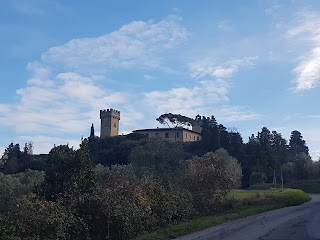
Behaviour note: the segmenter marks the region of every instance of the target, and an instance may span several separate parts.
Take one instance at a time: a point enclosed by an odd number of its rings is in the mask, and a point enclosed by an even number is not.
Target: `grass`
[[[285,186],[289,188],[293,188],[300,189],[308,193],[320,193],[320,182],[307,182],[303,183],[296,183],[286,184]]]
[[[166,227],[137,237],[135,240],[160,240],[171,239],[213,226],[226,222],[263,212],[287,206],[298,205],[311,199],[309,197],[303,190],[293,189],[271,189],[269,190],[235,190],[230,192],[230,197],[234,198],[237,202],[236,207],[223,214],[211,216],[197,218],[193,220]]]
[[[320,193],[320,181],[305,181],[301,182],[285,183],[284,186],[285,188],[300,189],[308,193]],[[273,187],[273,184],[262,184],[258,185],[254,185],[249,188],[251,190],[265,190],[269,189]],[[280,184],[278,184],[277,187],[280,187]]]

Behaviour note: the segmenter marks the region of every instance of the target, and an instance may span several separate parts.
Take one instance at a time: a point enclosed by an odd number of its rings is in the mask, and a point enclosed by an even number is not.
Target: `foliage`
[[[44,174],[43,172],[31,170],[27,170],[26,172],[13,175],[6,175],[0,172],[0,213],[4,214],[11,210],[15,205],[15,199],[25,194],[31,193],[31,192],[36,190],[39,185],[43,182]]]
[[[54,148],[50,151],[48,158],[46,162],[46,173],[43,186],[42,187],[43,192],[46,198],[50,200],[56,200],[61,197],[65,197],[71,194],[79,194],[86,193],[91,191],[94,184],[95,178],[92,162],[91,163],[88,149],[87,142],[83,141],[80,149],[76,151],[66,145],[61,145]]]
[[[110,138],[101,138],[103,139],[95,138],[88,138],[88,144],[92,161],[97,164],[101,164],[107,166],[115,165],[120,164],[129,164],[129,156],[133,148],[144,145],[146,141],[146,137],[141,134],[130,134],[126,136],[118,136]]]
[[[250,200],[251,205],[240,205],[222,214],[197,218],[190,221],[184,222],[166,227],[137,237],[136,240],[149,240],[172,239],[200,230],[237,219],[252,215],[286,206],[297,205],[309,200],[308,195],[299,190],[286,189],[284,190],[252,191],[231,191],[229,196],[240,202],[247,202]]]
[[[145,176],[141,179],[136,177],[130,166],[115,166],[107,168],[100,165],[94,170],[97,172],[98,186],[92,194],[86,194],[80,199],[75,199],[68,205],[75,209],[79,215],[88,226],[88,230],[92,239],[128,239],[141,232],[188,219],[193,212],[193,208],[190,194],[184,190],[180,190],[172,186],[165,185],[159,180],[151,176]]]
[[[157,140],[152,140],[147,142],[144,146],[140,146],[133,149],[130,155],[130,161],[132,166],[134,170],[138,176],[143,176],[145,173],[152,174],[166,181],[173,181],[180,178],[182,174],[184,165],[184,160],[188,155],[184,152],[183,145],[179,142],[173,142]]]
[[[26,142],[22,152],[20,149],[20,144],[14,144],[12,141],[5,150],[0,160],[0,171],[6,174],[13,174],[25,171],[27,169],[39,170],[43,170],[41,166],[33,159],[34,155],[33,154],[33,143],[31,142],[27,143]]]
[[[260,172],[255,172],[257,171],[253,172],[252,172],[250,176],[249,183],[250,181],[250,185],[258,184],[262,184],[266,182],[267,178],[265,174],[266,173]]]
[[[224,150],[220,149],[214,153],[211,152],[206,154],[202,157],[196,157],[186,162],[186,172],[183,181],[183,186],[191,192],[194,198],[194,204],[198,211],[204,213],[215,212],[223,210],[223,205],[228,192],[231,188],[238,187],[241,183],[241,176],[242,176],[240,164]]]
[[[169,123],[172,124],[172,127],[179,127],[190,126],[194,124],[195,122],[196,121],[188,117],[179,114],[165,113],[167,114],[163,114],[156,119],[159,123],[163,124],[167,124],[170,127]]]
[[[1,224],[0,231],[0,235],[1,239],[46,239],[50,240],[63,239],[79,239],[82,227],[80,222],[72,213],[67,211],[63,206],[58,203],[42,200],[34,195],[24,195],[16,200],[16,206],[7,216],[0,215],[0,220]],[[85,235],[81,235],[81,239],[86,239]]]
[[[306,147],[306,143],[302,136],[300,132],[296,130],[292,131],[291,134],[289,143],[289,147],[290,151],[293,156],[298,154],[300,153],[304,153],[307,155],[309,154],[309,150],[307,146]]]
[[[32,155],[33,144],[26,144],[22,152],[19,144],[11,143],[5,151],[1,159],[1,170],[6,174],[0,173],[0,239],[131,239],[138,234],[184,221],[200,216],[233,211],[228,217],[234,218],[255,212],[282,206],[295,204],[308,200],[302,192],[289,192],[285,190],[255,191],[247,198],[243,192],[237,192],[232,199],[229,194],[230,190],[241,186],[241,177],[244,188],[250,184],[262,184],[269,188],[274,172],[283,176],[286,185],[299,181],[309,181],[320,177],[320,163],[311,161],[306,144],[300,132],[293,130],[289,143],[277,132],[264,127],[257,134],[250,137],[248,143],[244,144],[241,134],[218,123],[214,116],[208,117],[198,115],[195,119],[172,113],[161,115],[158,120],[162,123],[168,122],[176,126],[196,125],[202,127],[202,141],[187,143],[151,140],[140,134],[135,134],[99,139],[92,134],[89,138],[83,140],[78,151],[66,145],[54,147],[48,155]],[[206,224],[215,222],[217,218],[205,218]],[[30,166],[34,169],[44,169],[45,173],[41,171],[25,170]],[[197,229],[192,222],[186,224],[193,229]],[[181,232],[179,228],[170,227],[177,232]]]

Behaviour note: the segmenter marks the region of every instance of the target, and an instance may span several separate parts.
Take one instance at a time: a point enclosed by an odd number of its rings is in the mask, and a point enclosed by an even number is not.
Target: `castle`
[[[119,127],[120,115],[120,111],[116,110],[111,108],[111,109],[104,110],[100,110],[101,127],[100,130],[100,138],[110,137],[117,136],[119,133]]]
[[[142,134],[150,138],[156,138],[163,139],[171,141],[183,141],[181,142],[198,141],[202,139],[201,133],[201,126],[192,126],[192,130],[187,129],[183,128],[162,128],[146,129],[134,130],[133,133]],[[111,108],[109,109],[100,110],[100,117],[101,123],[100,134],[100,138],[119,136],[120,111]],[[90,136],[93,137],[94,135],[94,128],[92,123]]]

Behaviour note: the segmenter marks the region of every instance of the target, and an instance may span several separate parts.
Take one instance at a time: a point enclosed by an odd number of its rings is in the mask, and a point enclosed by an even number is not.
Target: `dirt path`
[[[299,206],[288,207],[236,220],[184,236],[176,239],[179,240],[212,240],[216,239],[227,240],[257,240],[255,239],[264,240],[311,240],[320,239],[320,194],[310,194],[312,200]]]

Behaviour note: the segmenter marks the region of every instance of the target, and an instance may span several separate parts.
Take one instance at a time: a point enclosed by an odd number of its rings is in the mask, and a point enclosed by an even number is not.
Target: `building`
[[[120,111],[116,110],[111,108],[111,109],[104,110],[100,110],[101,127],[100,130],[100,138],[118,136],[119,132],[119,131]]]
[[[180,128],[156,128],[154,129],[148,129],[134,130],[133,133],[137,133],[142,134],[150,138],[155,138],[167,140],[172,141],[188,142],[193,141],[198,141],[202,138],[200,133],[188,129]]]
[[[157,138],[172,141],[188,142],[201,140],[201,127],[197,125],[193,125],[191,130],[183,128],[162,128],[146,129],[134,130],[133,133],[137,133],[142,134],[150,138]],[[119,132],[120,111],[111,108],[106,110],[100,110],[101,127],[100,130],[100,138],[102,138],[118,136]],[[94,127],[92,123],[91,129],[90,136],[94,138]]]

